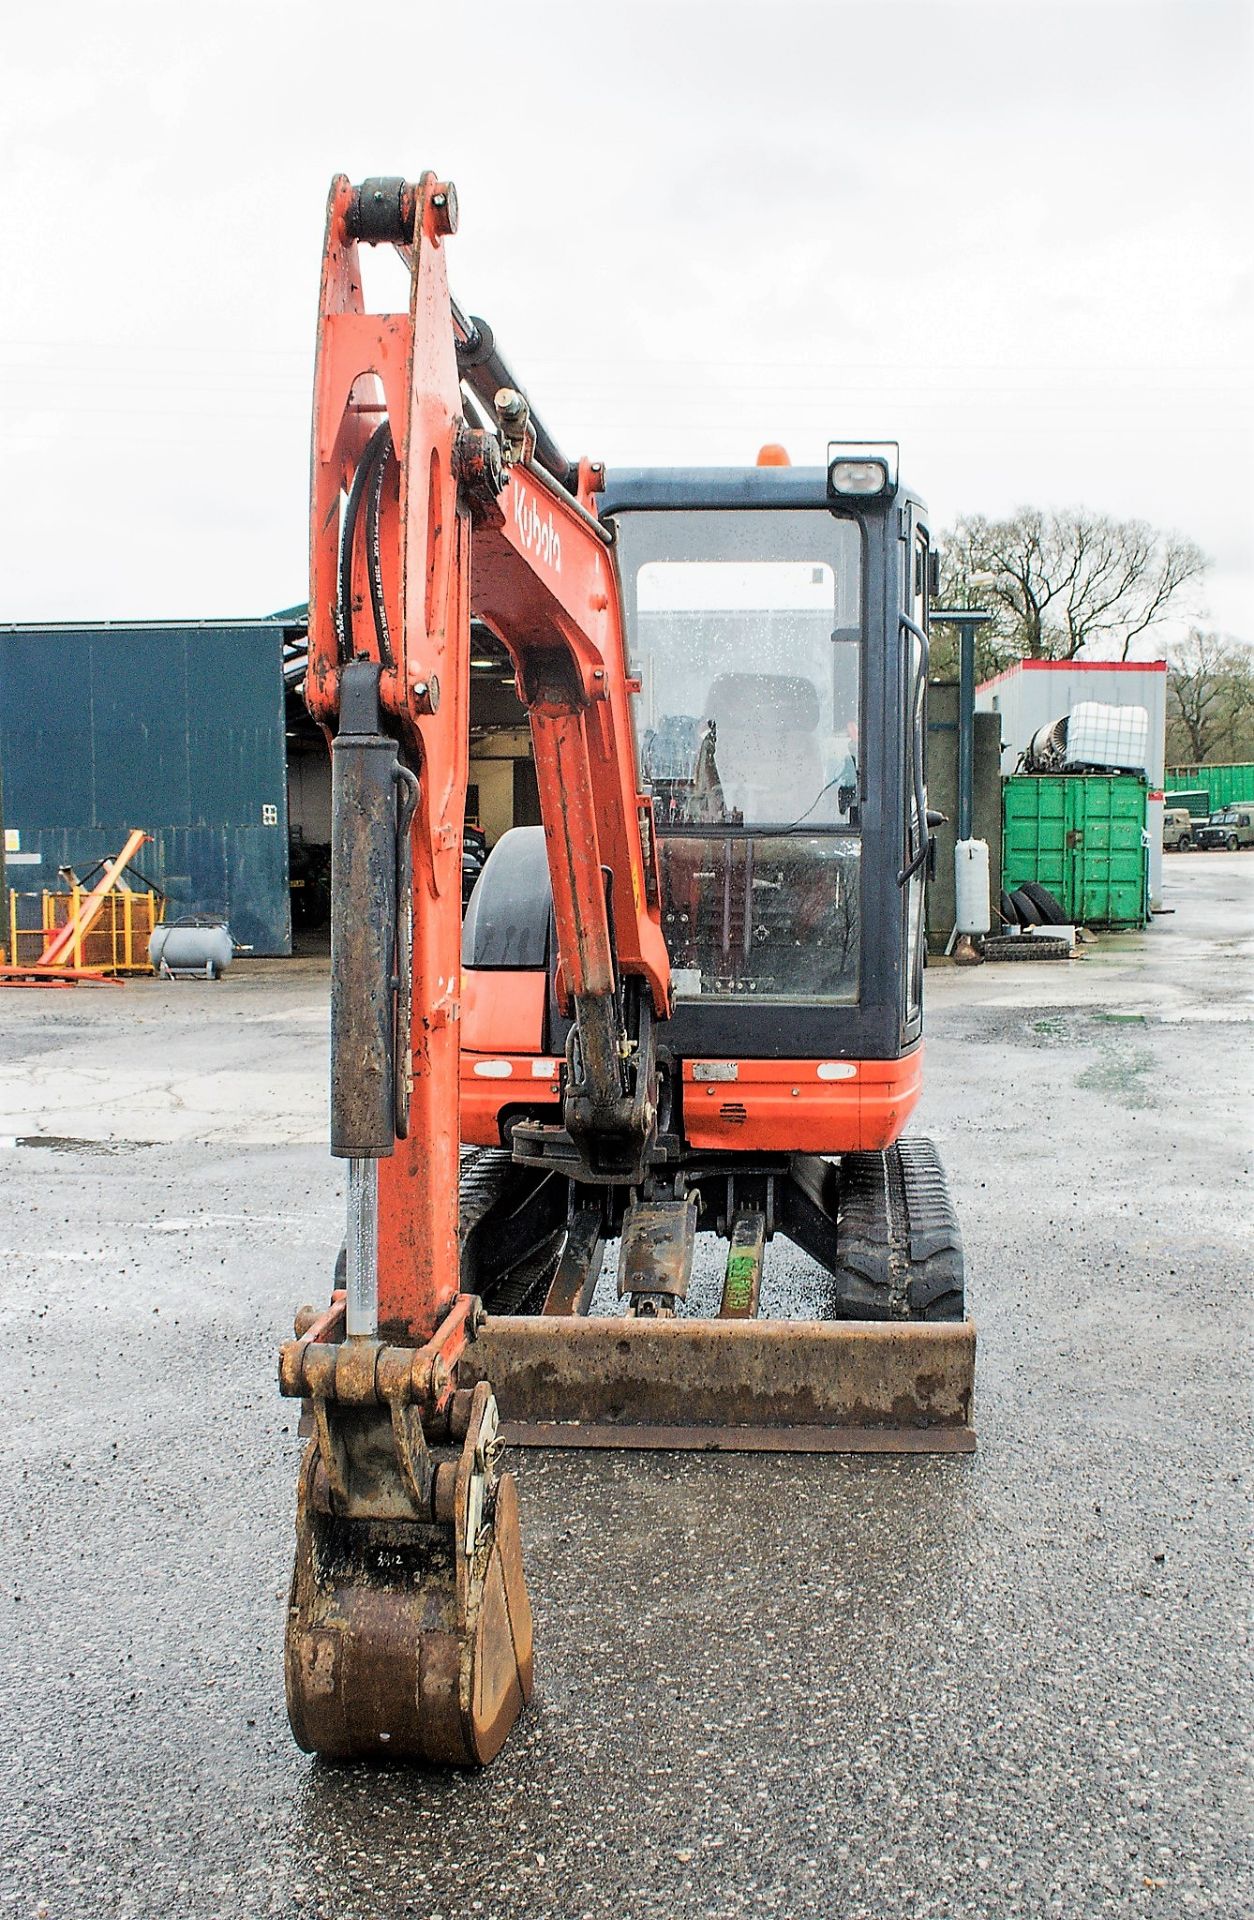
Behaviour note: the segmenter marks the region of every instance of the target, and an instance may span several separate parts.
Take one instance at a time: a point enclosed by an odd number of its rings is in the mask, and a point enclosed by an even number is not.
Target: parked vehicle
[[[1163,837],[1162,842],[1164,850],[1188,851],[1193,845],[1193,821],[1189,810],[1183,807],[1165,809],[1163,819]]]
[[[1196,829],[1195,838],[1198,849],[1235,851],[1239,848],[1254,846],[1254,807],[1227,807],[1213,814]]]

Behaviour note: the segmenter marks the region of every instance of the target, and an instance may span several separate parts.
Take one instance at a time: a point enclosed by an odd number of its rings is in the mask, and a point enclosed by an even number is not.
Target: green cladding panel
[[[1140,927],[1148,918],[1147,869],[1145,839],[1148,787],[1140,776],[1014,776],[1003,783],[1003,887],[1011,892],[1032,880],[1048,889],[1057,899],[1070,922],[1111,927]]]

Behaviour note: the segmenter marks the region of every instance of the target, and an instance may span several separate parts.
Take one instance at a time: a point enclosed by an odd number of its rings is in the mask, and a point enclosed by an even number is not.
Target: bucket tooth
[[[475,1392],[475,1411],[461,1453],[435,1465],[434,1504],[438,1518],[353,1517],[337,1509],[317,1441],[304,1456],[298,1485],[296,1557],[289,1598],[285,1659],[288,1713],[294,1735],[301,1748],[333,1759],[390,1758],[464,1767],[484,1766],[497,1755],[532,1690],[532,1619],[523,1570],[516,1486],[512,1475],[493,1476],[490,1457],[496,1406],[482,1384]]]

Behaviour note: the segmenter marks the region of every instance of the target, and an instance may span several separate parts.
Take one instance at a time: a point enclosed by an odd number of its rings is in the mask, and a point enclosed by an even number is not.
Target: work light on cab
[[[828,472],[829,487],[832,493],[844,497],[864,498],[882,495],[888,489],[888,476],[885,462],[878,460],[839,460],[832,462]]]
[[[897,443],[837,443],[828,445],[827,488],[829,499],[858,503],[879,501],[895,491],[897,480]]]

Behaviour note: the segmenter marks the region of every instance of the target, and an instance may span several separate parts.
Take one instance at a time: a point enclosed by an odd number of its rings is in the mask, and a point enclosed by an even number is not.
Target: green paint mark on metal
[[[748,1312],[752,1304],[753,1286],[757,1265],[756,1256],[752,1253],[738,1253],[733,1251],[729,1256],[726,1271],[724,1295],[727,1308],[734,1312]]]

